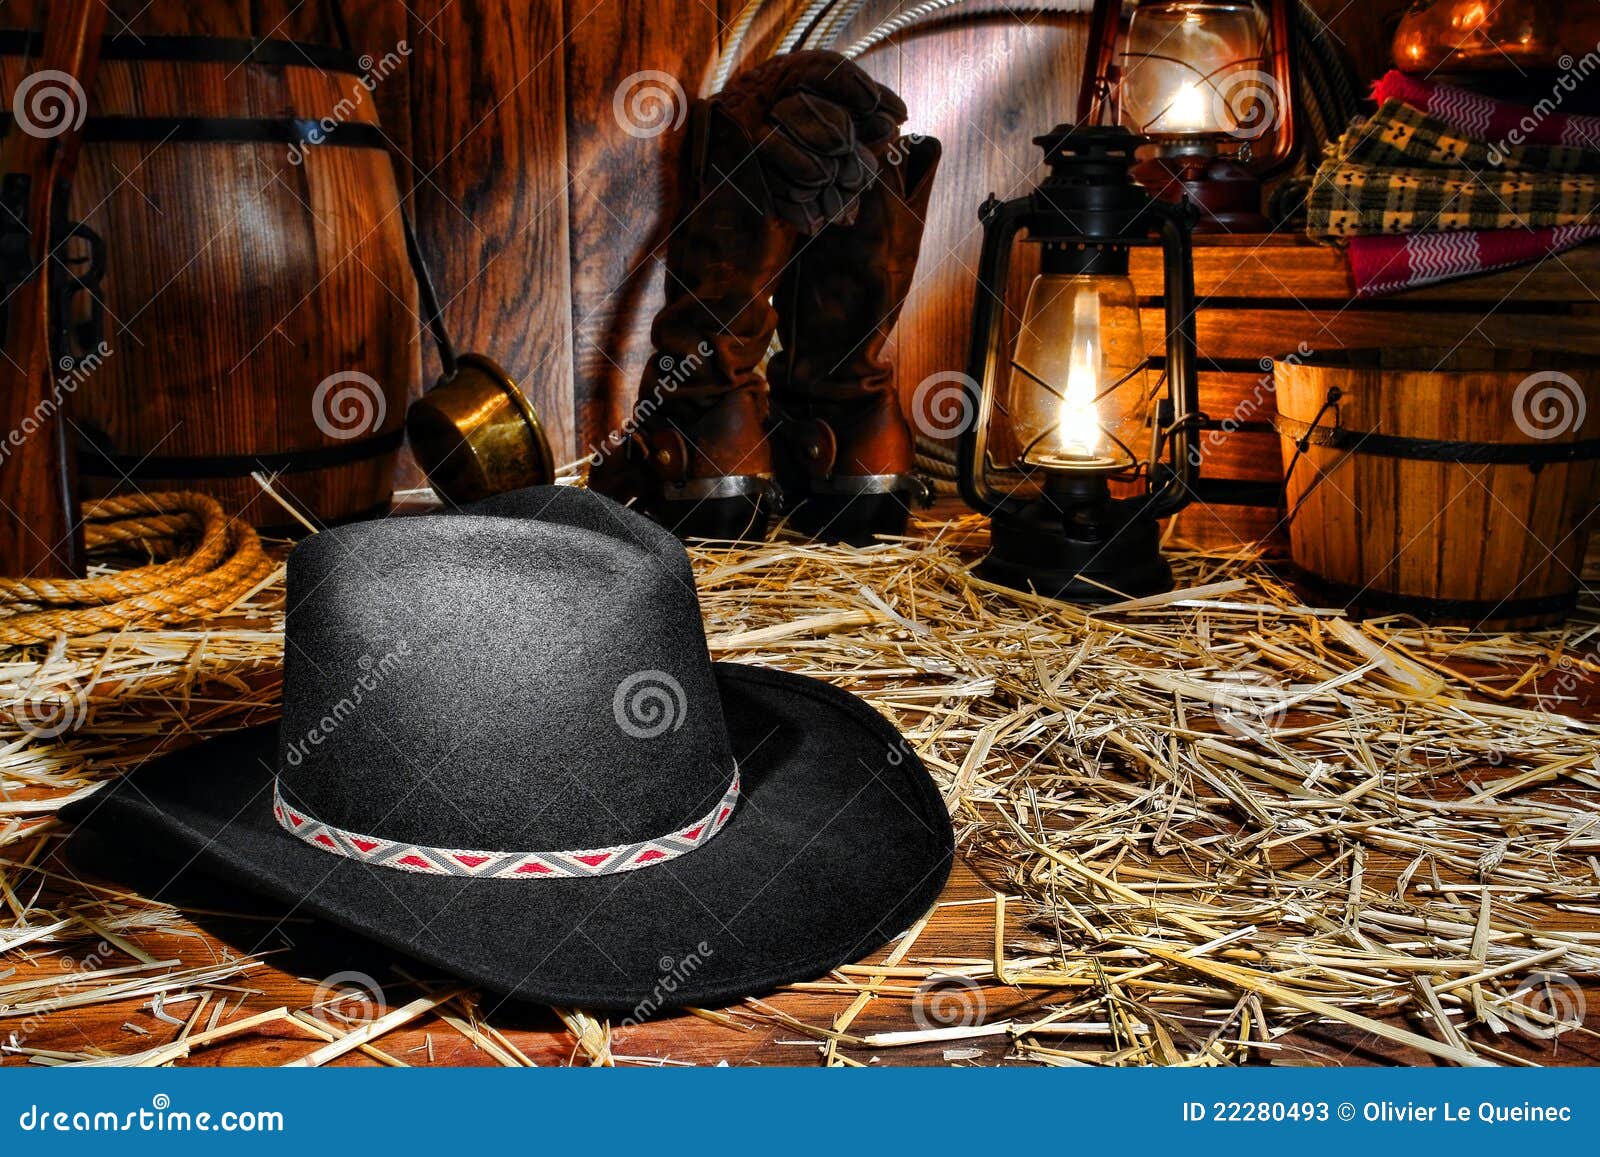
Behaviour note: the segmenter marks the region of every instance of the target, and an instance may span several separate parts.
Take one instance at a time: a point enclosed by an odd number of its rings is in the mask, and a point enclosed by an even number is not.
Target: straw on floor
[[[729,1027],[773,1021],[814,1042],[823,1061],[850,1064],[911,1044],[944,1041],[951,1061],[978,1055],[961,1043],[1003,1037],[1013,1058],[1053,1065],[1270,1063],[1286,1035],[1328,1025],[1378,1037],[1398,1049],[1460,1065],[1514,1063],[1582,1028],[1584,987],[1600,974],[1600,726],[1563,712],[1596,674],[1600,621],[1591,605],[1562,631],[1482,636],[1396,620],[1358,624],[1302,601],[1254,558],[1177,554],[1178,591],[1092,611],[993,589],[969,573],[982,525],[970,518],[861,551],[789,541],[693,551],[712,650],[718,658],[773,665],[838,682],[896,721],[941,781],[965,855],[996,889],[993,957],[947,960],[927,954],[918,925],[881,962],[844,969],[800,989],[838,994],[841,1011],[826,1023],[801,1023],[763,1000],[703,1017]],[[138,947],[142,930],[184,926],[183,914],[54,874],[58,806],[168,744],[271,717],[276,698],[282,591],[274,581],[206,630],[129,630],[0,652],[0,943],[8,960],[78,952],[86,937],[115,945],[117,957],[73,972],[71,985],[0,982],[0,1048],[36,1063],[171,1063],[276,1016],[328,1041],[313,1063],[355,1050],[386,1064],[382,1032],[432,1011],[502,1064],[527,1060],[460,992],[421,985],[422,997],[348,1033],[307,1007],[222,1019],[228,993],[247,985],[255,960],[153,960]],[[94,1052],[40,1055],[17,1027],[100,1003],[162,994],[219,994],[207,1024],[190,1003],[178,1039],[109,1059]],[[616,1056],[609,1025],[578,1010],[561,1010],[580,1060],[650,1064],[662,1058]],[[1037,992],[1028,1017],[986,1022],[962,994],[986,986]],[[904,1009],[904,1032],[851,1033],[860,1010],[874,1000]]]

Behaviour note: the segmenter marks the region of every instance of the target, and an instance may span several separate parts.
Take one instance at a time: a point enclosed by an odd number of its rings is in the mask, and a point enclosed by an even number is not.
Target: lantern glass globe
[[[1171,0],[1137,5],[1130,20],[1121,65],[1119,96],[1122,125],[1137,133],[1153,138],[1199,138],[1229,135],[1250,123],[1265,75],[1266,14],[1254,4]]]

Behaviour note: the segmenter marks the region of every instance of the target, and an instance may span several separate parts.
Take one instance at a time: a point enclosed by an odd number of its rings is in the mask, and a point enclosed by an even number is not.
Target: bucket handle
[[[1286,494],[1295,470],[1312,445],[1312,436],[1320,426],[1324,418],[1331,410],[1333,414],[1333,427],[1337,429],[1340,419],[1338,405],[1343,396],[1341,387],[1333,386],[1328,389],[1323,403],[1309,424],[1300,430],[1295,442],[1296,450],[1285,472],[1284,483]],[[1286,515],[1283,525],[1286,529],[1291,526],[1303,505],[1328,478],[1357,449],[1353,446],[1334,464],[1333,468],[1322,472]],[[1280,418],[1274,418],[1274,427],[1282,434],[1287,435],[1286,428]]]
[[[419,300],[440,358],[442,372],[441,381],[447,381],[455,376],[458,366],[458,357],[444,318],[444,314],[430,269],[422,252],[411,215],[405,204],[405,195],[402,190],[398,209],[408,257],[418,289]],[[331,0],[329,10],[335,34],[341,50],[347,54],[355,54],[352,40],[340,0]],[[394,150],[389,151],[392,167],[396,160]]]

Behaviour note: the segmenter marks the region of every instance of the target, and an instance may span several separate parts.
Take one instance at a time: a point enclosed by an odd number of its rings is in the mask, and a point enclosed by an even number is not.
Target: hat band
[[[684,855],[709,842],[730,819],[739,797],[740,781],[737,767],[730,786],[711,812],[682,829],[646,841],[588,850],[517,852],[450,849],[397,842],[342,829],[319,820],[285,802],[277,778],[274,782],[273,811],[278,823],[292,835],[324,851],[370,864],[416,873],[460,877],[529,880],[596,877],[653,867]]]

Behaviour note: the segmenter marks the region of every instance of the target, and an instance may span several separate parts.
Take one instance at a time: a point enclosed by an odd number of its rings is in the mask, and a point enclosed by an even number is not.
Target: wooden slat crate
[[[1540,264],[1369,300],[1356,300],[1344,254],[1295,235],[1235,235],[1197,239],[1195,271],[1202,408],[1211,421],[1202,436],[1206,478],[1250,485],[1255,491],[1282,481],[1280,440],[1269,424],[1276,415],[1270,358],[1342,347],[1453,346],[1463,342],[1544,346],[1600,354],[1600,247],[1590,247],[1551,257]],[[1190,507],[1177,518],[1176,534],[1197,545],[1221,549],[1266,539],[1281,547],[1285,540],[1280,506],[1209,503]],[[1133,252],[1132,278],[1145,303],[1144,334],[1153,354],[1163,341],[1162,276],[1158,249],[1138,249]]]

